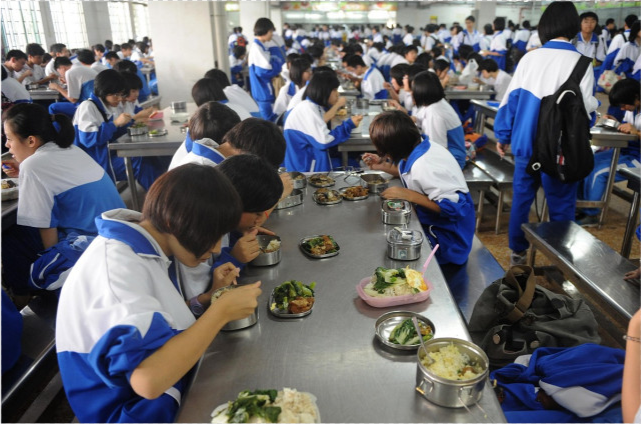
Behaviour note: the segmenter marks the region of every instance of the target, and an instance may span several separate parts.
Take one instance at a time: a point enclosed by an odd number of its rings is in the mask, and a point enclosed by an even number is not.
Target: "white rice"
[[[459,375],[459,371],[470,365],[470,357],[466,354],[460,352],[457,346],[453,344],[441,347],[438,351],[427,353],[435,361],[431,364],[428,364],[428,361],[424,358],[421,359],[422,364],[427,370],[440,377],[451,380],[468,380],[476,377],[480,374],[468,369],[463,375]]]

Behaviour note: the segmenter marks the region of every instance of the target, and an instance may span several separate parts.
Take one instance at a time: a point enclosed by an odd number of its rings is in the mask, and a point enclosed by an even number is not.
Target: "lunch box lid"
[[[405,200],[395,199],[389,199],[391,200],[386,200],[382,202],[382,208],[383,212],[390,214],[398,214],[407,213],[411,212],[411,206],[409,202]]]
[[[401,230],[394,228],[389,232],[387,236],[387,240],[388,244],[392,245],[403,246],[415,246],[423,244],[423,235],[421,231],[410,230],[402,229]]]

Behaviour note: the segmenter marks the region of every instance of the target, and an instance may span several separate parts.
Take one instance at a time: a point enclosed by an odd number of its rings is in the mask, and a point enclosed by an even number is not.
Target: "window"
[[[133,38],[129,7],[129,2],[113,1],[108,2],[109,12],[109,17],[111,25],[112,39],[116,44],[122,44]]]
[[[56,38],[56,42],[65,44],[70,49],[85,48],[89,46],[87,36],[83,10],[82,1],[76,0],[50,0],[49,4]]]
[[[133,19],[135,36],[138,41],[141,41],[144,36],[150,36],[149,31],[149,18],[147,6],[146,4],[136,3],[135,2],[132,4],[133,8]]]
[[[40,44],[47,50],[42,21],[42,16],[40,10],[40,6],[38,1],[4,1],[0,3],[0,11],[2,27],[2,43],[5,53],[10,50],[17,49],[24,50],[27,44],[32,43],[36,43]]]

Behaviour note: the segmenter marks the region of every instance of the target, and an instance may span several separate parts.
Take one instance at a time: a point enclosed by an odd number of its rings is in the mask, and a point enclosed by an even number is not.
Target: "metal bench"
[[[528,264],[534,266],[536,250],[540,250],[552,263],[556,265],[590,303],[597,305],[605,311],[606,315],[624,327],[640,306],[640,295],[639,286],[623,280],[623,274],[636,269],[635,265],[588,232],[572,221],[532,223],[521,225],[531,246],[528,256]]]
[[[493,181],[493,186],[498,192],[497,211],[495,229],[495,233],[498,234],[500,229],[500,222],[504,199],[504,192],[512,188],[514,171],[514,165],[500,157],[498,153],[486,149],[478,154],[472,163],[488,175]]]
[[[637,168],[632,169],[620,167],[617,172],[628,180],[627,187],[633,191],[633,195],[631,201],[631,206],[625,231],[621,249],[621,255],[629,259],[633,235],[634,233],[639,221],[639,194],[641,182],[641,179],[639,175],[639,169]]]
[[[477,232],[482,218],[483,210],[483,206],[485,198],[485,192],[490,189],[493,183],[493,179],[491,178],[479,168],[468,163],[463,170],[463,174],[468,187],[470,191],[478,190],[479,196],[477,210],[476,224],[475,228]]]

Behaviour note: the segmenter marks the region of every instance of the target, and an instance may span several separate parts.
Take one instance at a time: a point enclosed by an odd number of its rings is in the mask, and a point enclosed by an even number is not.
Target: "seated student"
[[[229,101],[217,81],[210,78],[202,78],[196,82],[196,83],[192,88],[192,96],[197,106],[200,106],[205,103],[211,101],[216,101],[226,105],[237,113],[241,120],[247,119],[251,117],[251,114],[241,105]]]
[[[627,148],[621,149],[618,162],[621,166],[641,169],[640,148],[641,125],[640,100],[641,84],[636,80],[628,78],[621,80],[614,84],[609,94],[609,101],[611,106],[620,108],[625,113],[623,123],[619,127],[619,131],[637,136],[636,140],[630,141]],[[600,201],[605,193],[613,151],[606,150],[595,153],[594,160],[595,164],[592,173],[579,184],[577,197],[582,200],[593,201]],[[582,225],[590,225],[598,223],[598,216],[602,210],[594,208],[585,208],[580,211],[578,223]],[[615,181],[624,180],[616,174]],[[607,114],[604,118],[613,118]]]
[[[449,84],[450,76],[450,64],[447,60],[443,59],[437,59],[434,61],[433,70],[437,76],[443,88],[445,88]]]
[[[282,66],[280,75],[284,80],[286,86],[291,80],[290,75],[290,71],[291,63],[296,59],[301,58],[301,55],[297,53],[293,53],[286,56],[285,62]],[[311,64],[313,60],[310,55],[307,61]]]
[[[65,44],[59,43],[55,43],[50,46],[50,53],[52,56],[53,60],[51,60],[45,68],[45,77],[53,77],[52,80],[58,79],[59,75],[54,68],[55,62],[56,57],[64,57],[69,58],[71,55]]]
[[[112,51],[106,53],[104,57],[106,64],[107,68],[112,69],[116,64],[122,60],[119,57],[116,52]]]
[[[55,69],[67,83],[67,90],[54,81],[49,84],[49,88],[57,91],[70,102],[69,103],[63,102],[52,103],[49,107],[50,114],[62,113],[72,118],[78,105],[83,101],[89,98],[93,90],[93,82],[98,72],[91,67],[95,61],[93,52],[86,49],[78,51],[77,57],[80,63],[72,66],[69,59],[62,57],[56,59]]]
[[[2,66],[6,69],[8,76],[15,79],[22,84],[23,80],[31,75],[31,71],[27,70],[27,71],[22,72],[28,59],[27,55],[23,52],[19,50],[10,50],[5,57],[5,61]]]
[[[131,58],[133,51],[133,46],[128,43],[124,43],[120,45],[120,50],[117,50],[117,53],[121,60],[131,60]]]
[[[412,93],[415,104],[415,110],[412,115],[417,118],[417,123],[422,133],[429,137],[431,143],[440,145],[447,149],[455,158],[461,169],[466,165],[466,152],[463,128],[459,116],[445,98],[444,90],[437,76],[432,72],[426,71],[415,76],[412,86]]]
[[[347,57],[347,70],[355,74],[362,79],[360,83],[360,87],[363,98],[370,100],[379,99],[387,99],[388,95],[387,91],[384,87],[385,81],[382,74],[373,66],[367,68],[361,56],[355,55],[351,55]]]
[[[56,345],[61,375],[68,400],[80,422],[173,422],[179,407],[179,399],[186,389],[187,375],[225,324],[230,321],[244,318],[254,312],[260,292],[260,282],[230,290],[210,304],[212,291],[233,282],[239,271],[229,264],[214,270],[212,290],[198,297],[199,305],[188,305],[182,288],[192,285],[191,281],[177,281],[175,262],[194,267],[220,249],[221,236],[236,227],[243,207],[232,184],[215,168],[188,164],[165,174],[156,182],[146,197],[142,213],[121,209],[105,213],[97,221],[99,235],[74,267],[60,296],[56,329]],[[201,314],[196,322],[194,312]]]
[[[27,45],[25,50],[28,58],[22,70],[15,75],[21,76],[25,72],[29,71],[30,75],[23,79],[22,84],[26,86],[31,83],[45,84],[50,81],[52,77],[47,78],[44,73],[44,69],[41,65],[45,51],[39,44],[33,43]]]
[[[157,109],[156,107],[150,107],[143,109],[138,100],[139,92],[142,88],[142,83],[137,76],[128,72],[122,72],[121,74],[125,82],[125,96],[117,108],[116,114],[119,115],[125,113],[133,117],[129,124],[133,124],[136,121],[143,121],[149,118]]]
[[[46,52],[43,56],[42,62],[41,65],[44,71],[45,68],[46,70],[46,66],[51,62],[52,58],[51,54],[47,53]]]
[[[251,85],[251,90],[252,96],[259,106],[262,117],[267,120],[274,121],[277,117],[273,112],[272,107],[275,97],[272,83],[272,79],[280,73],[282,65],[282,61],[277,57],[272,57],[271,53],[266,45],[272,38],[275,28],[271,20],[267,18],[259,18],[254,27],[254,33],[255,37],[250,46],[248,56],[249,74]]]
[[[505,70],[506,65],[507,45],[508,40],[504,32],[505,28],[505,18],[501,17],[496,17],[493,22],[493,26],[494,34],[493,34],[489,50],[482,50],[481,53],[484,57],[491,56],[496,61],[500,69]]]
[[[476,78],[478,78],[479,64],[485,59],[480,54],[473,52],[467,56],[466,64],[459,77],[459,82],[463,84],[468,84],[472,82]]]
[[[6,103],[11,103],[15,104],[22,103],[32,103],[31,96],[24,86],[18,82],[15,78],[11,78],[4,65],[2,68],[2,82],[0,86],[2,94],[2,101],[3,105]]]
[[[484,59],[479,65],[478,70],[481,71],[481,78],[475,78],[474,81],[483,84],[491,85],[496,93],[495,98],[496,101],[502,101],[512,79],[511,75],[499,68],[497,63],[492,59]]]
[[[115,208],[124,207],[124,203],[113,184],[102,168],[80,149],[72,144],[74,139],[74,129],[69,119],[62,115],[49,115],[44,107],[36,104],[20,104],[7,109],[3,115],[4,129],[7,139],[6,145],[19,167],[20,196],[18,202],[17,225],[35,229],[41,236],[26,254],[34,263],[29,278],[29,267],[19,266],[23,258],[8,258],[15,254],[8,248],[3,249],[3,265],[9,284],[22,285],[21,292],[25,289],[28,282],[31,289],[57,289],[64,281],[64,277],[58,274],[74,265],[73,255],[79,256],[81,252],[74,253],[69,246],[83,236],[93,236],[97,234],[94,218],[103,212]],[[59,262],[65,262],[64,270],[59,266]],[[54,247],[53,251],[40,251]],[[56,258],[62,254],[65,260]]]
[[[132,53],[129,59],[136,64],[136,66],[140,68],[146,64],[154,64],[153,60],[147,57],[149,51],[149,47],[147,43],[142,42],[138,42],[132,45]]]
[[[614,59],[614,72],[620,75],[624,75],[628,78],[632,78],[634,66],[641,53],[640,47],[641,41],[640,21],[638,20],[633,23],[630,30],[629,39],[621,48]]]
[[[625,17],[624,24],[624,31],[614,36],[608,48],[606,58],[601,67],[602,71],[614,69],[614,61],[620,50],[623,45],[631,40],[630,35],[630,31],[633,24],[638,20],[638,16],[635,14],[630,14]],[[594,78],[598,80],[598,76],[596,74]]]
[[[417,213],[425,234],[429,239],[432,246],[441,245],[435,254],[439,264],[462,264],[466,262],[471,248],[475,230],[475,216],[474,205],[463,175],[451,154],[441,146],[433,142],[427,137],[422,137],[412,119],[398,110],[380,113],[373,121],[370,127],[370,137],[379,155],[367,153],[362,158],[371,169],[378,169],[401,177],[404,187],[390,187],[381,194],[385,199],[405,199],[417,205]],[[389,157],[392,163],[382,161],[385,156]]]
[[[326,72],[315,73],[305,91],[304,100],[293,109],[289,115],[285,124],[284,131],[287,147],[284,165],[289,171],[310,172],[316,171],[320,172],[332,170],[328,149],[345,141],[349,138],[352,129],[359,125],[362,120],[363,115],[355,115],[330,131],[326,125],[335,115],[338,108],[345,104],[345,99],[339,97],[338,90],[340,84],[335,73]],[[327,118],[327,111],[333,111],[333,115]]]
[[[230,66],[230,71],[232,78],[232,83],[238,85],[239,87],[243,87],[244,81],[241,73],[246,64],[246,46],[235,46],[232,51],[232,55],[229,56]]]
[[[290,100],[299,90],[303,89],[311,78],[312,72],[310,62],[303,58],[293,59],[291,63],[289,71],[290,80],[289,84],[284,85],[280,90],[274,105],[274,113],[278,115],[282,115],[287,111]]]
[[[108,143],[115,140],[117,128],[127,125],[133,117],[126,113],[122,113],[116,117],[115,114],[126,89],[124,78],[115,70],[107,70],[98,74],[94,82],[94,92],[89,99],[80,104],[73,119],[73,123],[76,131],[75,144],[80,147],[92,157],[107,173],[114,182],[126,180],[126,172],[123,158],[117,157],[113,151],[109,152]],[[159,175],[165,171],[166,165],[162,167],[162,161],[152,157],[133,158],[134,173],[138,182],[147,190]]]
[[[143,102],[147,100],[150,96],[151,92],[148,85],[147,80],[133,62],[126,60],[121,60],[113,65],[113,69],[120,72],[129,72],[138,76],[142,83],[143,87],[140,91],[138,98],[139,102]]]
[[[188,139],[184,142],[173,156],[169,170],[187,163],[194,163],[202,165],[217,165],[230,155],[237,154],[234,148],[229,144],[222,144],[222,140],[226,133],[241,121],[237,113],[226,105],[215,101],[210,101],[202,104],[189,120],[189,126]]]
[[[242,106],[254,117],[261,117],[258,105],[257,104],[248,93],[237,85],[231,84],[227,75],[224,71],[217,69],[212,69],[205,73],[204,77],[213,79],[218,82],[228,100],[234,103]]]
[[[95,57],[97,62],[99,62],[106,67],[107,65],[106,59],[105,56],[107,52],[107,51],[104,45],[100,44],[96,44],[92,46],[92,50],[94,51]]]

